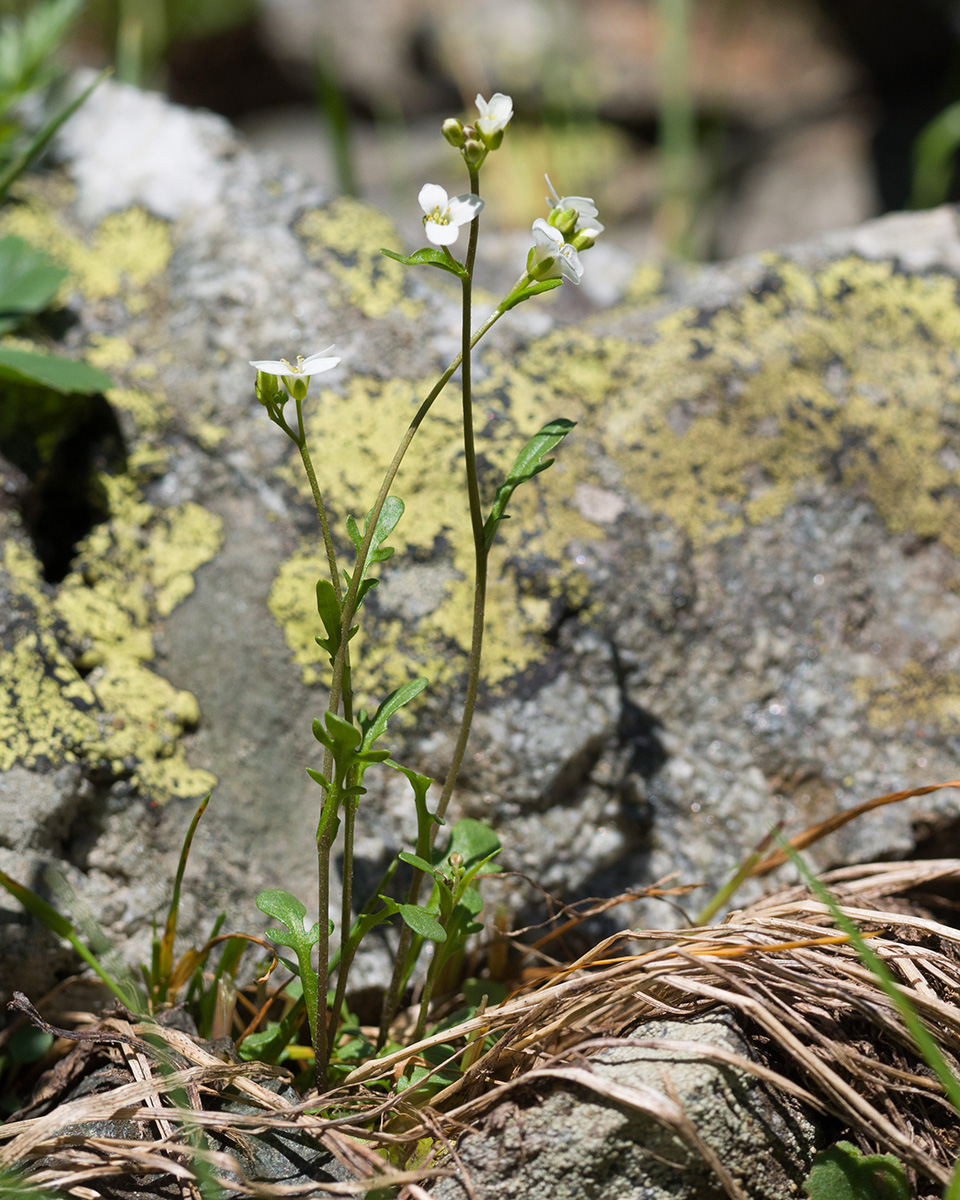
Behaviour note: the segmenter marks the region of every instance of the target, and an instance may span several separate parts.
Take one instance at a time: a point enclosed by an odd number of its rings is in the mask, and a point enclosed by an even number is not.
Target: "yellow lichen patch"
[[[390,220],[378,211],[349,197],[341,197],[323,208],[309,211],[298,220],[295,231],[302,241],[309,257],[320,264],[343,285],[345,299],[368,317],[379,318],[396,309],[412,320],[417,314],[418,306],[404,294],[404,267],[380,254],[380,248],[398,249],[398,236]]]
[[[355,658],[363,667],[355,683],[360,691],[380,694],[418,672],[427,675],[435,685],[462,672],[470,640],[472,613],[472,547],[465,493],[456,489],[463,470],[456,396],[452,392],[438,400],[419,433],[394,489],[408,507],[389,543],[396,548],[395,559],[379,570],[384,581],[368,603],[375,614],[367,639],[357,638]],[[599,535],[599,528],[566,506],[552,515],[545,510],[539,480],[518,489],[510,506],[512,519],[503,523],[491,572],[484,676],[491,685],[543,658],[550,605],[543,592],[572,604],[582,596],[583,579],[572,561],[562,561],[566,545],[574,537]],[[382,474],[415,409],[418,391],[405,381],[382,382],[355,377],[342,397],[326,391],[315,404],[308,431],[320,480],[336,525],[350,512],[360,520],[374,498]],[[326,658],[313,639],[320,630],[313,590],[326,565],[317,539],[279,568],[268,602],[307,681],[315,681]],[[477,396],[478,419],[488,427],[482,444],[491,495],[525,441],[555,412],[533,412],[535,405],[519,394],[509,408],[491,392],[491,380]],[[429,597],[402,595],[401,574],[411,558],[424,559],[440,544],[450,548],[442,574],[432,576]],[[291,459],[285,476],[309,496],[297,459]],[[517,567],[528,556],[543,560],[536,579],[528,579]],[[572,478],[558,489],[560,495],[572,494]]]
[[[27,632],[8,650],[0,652],[0,770],[7,771],[18,762],[28,766],[50,761],[53,765],[76,759],[84,746],[98,737],[95,698],[60,650],[53,635],[47,631],[34,629]]]
[[[134,418],[139,432],[146,433],[157,431],[163,427],[170,417],[170,407],[163,398],[155,394],[141,389],[115,387],[108,390],[107,398],[113,407],[127,412]]]
[[[781,515],[802,480],[828,478],[868,496],[890,530],[937,538],[952,551],[960,550],[960,478],[946,450],[948,418],[960,408],[960,375],[954,354],[960,335],[955,279],[944,275],[905,276],[890,265],[849,258],[811,274],[793,264],[771,260],[769,286],[711,314],[681,309],[659,323],[657,340],[645,346],[565,330],[532,347],[518,362],[512,392],[527,379],[569,402],[571,417],[587,411],[586,428],[600,424],[609,454],[621,469],[624,484],[647,505],[673,521],[700,547]]]
[[[559,578],[571,605],[572,575],[563,553],[573,539],[603,535],[576,512],[575,486],[593,479],[593,442],[625,492],[675,524],[697,549],[779,517],[805,481],[826,481],[867,498],[892,533],[918,533],[960,553],[960,475],[950,431],[960,412],[960,318],[954,277],[935,274],[908,276],[890,264],[845,258],[814,272],[770,256],[763,286],[715,312],[680,309],[659,322],[649,343],[563,328],[507,360],[488,354],[474,396],[487,502],[497,479],[523,440],[549,418],[566,415],[581,426],[558,453],[558,466],[519,494],[494,559],[488,667],[491,682],[528,665],[544,651],[544,588],[527,586],[515,564],[529,554]],[[382,609],[363,659],[377,672],[390,672],[398,651],[446,677],[468,641],[471,566],[465,506],[450,484],[462,471],[456,400],[454,391],[438,400],[409,454],[396,489],[409,505],[396,537],[398,570],[404,553],[433,554],[436,544],[449,545],[451,570],[433,613],[413,621],[391,611],[389,564],[372,605]],[[412,388],[355,380],[345,398],[324,395],[310,431],[334,514],[363,511],[415,405]],[[311,546],[278,579],[272,603],[301,664],[319,663],[312,586],[323,564]]]
[[[194,796],[209,790],[214,781],[208,772],[189,767],[182,744],[182,732],[200,719],[196,700],[190,693],[177,689],[148,667],[154,655],[152,624],[167,614],[193,589],[193,572],[218,551],[221,535],[219,519],[192,503],[160,511],[144,501],[129,478],[103,476],[112,514],[110,521],[96,527],[79,546],[73,569],[56,589],[43,585],[35,558],[20,544],[10,540],[3,549],[3,564],[13,587],[33,614],[20,637],[0,656],[3,684],[0,688],[0,770],[20,761],[26,765],[77,758],[93,766],[129,776],[153,797]]]
[[[197,418],[191,421],[190,430],[192,434],[203,449],[209,451],[216,449],[229,434],[229,427],[202,419]]]
[[[123,367],[129,364],[135,355],[134,349],[125,338],[100,334],[91,334],[85,360],[94,367],[107,371]]]
[[[85,298],[92,300],[123,294],[142,287],[164,271],[173,251],[168,225],[138,208],[107,215],[91,240],[84,239],[69,229],[62,214],[39,198],[33,198],[27,203],[7,207],[0,218],[0,231],[17,235],[46,252],[70,271],[66,289],[78,289]]]
[[[928,722],[943,730],[955,730],[960,723],[960,672],[932,672],[913,660],[893,678],[882,682],[875,679],[859,679],[854,686],[855,694],[869,703],[868,718],[872,725],[879,728],[900,726],[908,722],[922,725]]]

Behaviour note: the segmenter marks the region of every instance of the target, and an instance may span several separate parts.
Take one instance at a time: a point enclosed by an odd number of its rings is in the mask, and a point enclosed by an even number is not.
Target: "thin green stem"
[[[470,334],[472,319],[472,284],[480,222],[476,217],[471,223],[462,289],[461,398],[466,482],[474,547],[475,573],[473,620],[466,695],[456,744],[450,766],[436,811],[437,822],[431,823],[429,842],[431,846],[451,800],[469,739],[479,686],[485,616],[488,555],[489,551],[484,534],[484,522],[477,469],[472,403],[471,349],[478,339]],[[404,980],[406,959],[412,939],[412,931],[405,925],[401,930],[399,947],[392,979],[384,998],[379,1039],[381,1045],[385,1042],[389,1026],[395,1014]],[[412,877],[407,902],[414,905],[418,902],[424,876],[421,871],[415,870]],[[478,169],[470,167],[470,192],[479,194]],[[426,992],[421,1002],[420,1024],[425,1022],[430,996]],[[434,963],[438,961],[439,951],[435,951]],[[428,973],[431,991],[433,977]]]
[[[335,549],[322,495],[307,444],[302,411],[302,400],[296,399],[298,434],[295,439],[311,489],[321,529],[332,582],[338,603],[343,600]]]
[[[464,354],[461,350],[449,364],[419,407],[403,437],[386,472],[372,509],[363,540],[357,555],[358,564],[365,563],[381,511],[408,449],[430,409],[461,363]],[[359,568],[354,575],[343,602],[340,645],[334,667],[334,682],[339,675],[338,667],[341,658],[346,652],[348,634],[356,614],[357,595],[362,578],[362,572]],[[476,345],[504,313],[499,307],[483,323],[469,341],[470,348]]]
[[[341,916],[340,931],[341,943],[348,941],[352,923],[353,881],[356,814],[359,800],[358,796],[348,796],[344,811],[344,842],[341,887]],[[340,1020],[340,1014],[346,990],[347,978],[353,955],[341,953],[338,969],[336,996],[330,1016],[328,1044],[332,1053]]]
[[[329,865],[339,799],[338,781],[334,779],[323,803],[316,838],[318,862],[318,907],[317,1016],[314,1034],[315,1071],[317,1089],[321,1095],[326,1090],[328,1079],[329,1045],[327,1013],[327,998],[329,986]]]

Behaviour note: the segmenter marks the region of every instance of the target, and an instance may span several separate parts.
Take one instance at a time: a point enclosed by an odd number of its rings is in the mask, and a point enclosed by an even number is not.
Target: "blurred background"
[[[523,231],[543,209],[545,170],[560,191],[594,195],[606,226],[643,254],[713,260],[794,241],[895,209],[930,206],[960,196],[960,0],[86,0],[60,56],[72,65],[114,65],[119,79],[225,115],[258,146],[282,157],[335,193],[355,194],[387,210],[416,239],[416,191],[428,179],[460,192],[464,184],[459,158],[437,135],[443,117],[473,113],[474,94],[504,91],[514,96],[516,115],[509,137],[483,170],[488,220]],[[0,0],[0,10],[21,18],[32,6],[28,0]]]

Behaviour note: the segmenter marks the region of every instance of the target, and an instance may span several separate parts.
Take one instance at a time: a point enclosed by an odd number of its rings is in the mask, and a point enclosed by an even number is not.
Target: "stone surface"
[[[668,874],[716,883],[779,818],[791,831],[877,793],[954,776],[960,728],[960,469],[956,213],[946,209],[869,224],[788,250],[698,271],[638,266],[607,311],[572,324],[590,305],[566,287],[502,321],[476,363],[475,401],[488,497],[524,439],[554,415],[579,421],[552,471],[520,491],[495,556],[486,665],[475,735],[452,813],[490,819],[504,838],[503,863],[568,898],[646,885]],[[213,200],[162,219],[149,210],[156,187],[123,191],[124,208],[93,221],[84,155],[109,148],[81,138],[60,171],[34,179],[0,215],[0,226],[50,248],[73,272],[66,349],[114,373],[109,399],[124,439],[124,467],[103,478],[111,516],[82,539],[64,579],[44,581],[16,504],[1,505],[3,655],[0,867],[37,884],[52,865],[131,958],[147,953],[151,920],[162,912],[183,834],[199,796],[218,781],[196,841],[184,895],[183,936],[203,936],[222,907],[230,927],[263,928],[252,898],[265,885],[313,895],[312,841],[319,793],[302,768],[318,763],[310,722],[324,708],[313,587],[322,565],[312,507],[289,450],[255,401],[248,359],[336,346],[344,361],[306,405],[333,517],[364,512],[414,404],[457,346],[457,292],[435,273],[405,273],[377,250],[403,244],[380,214],[350,200],[330,200],[286,169],[252,155],[219,123],[202,115],[191,132],[217,165]],[[466,514],[448,490],[460,467],[455,396],[440,399],[397,483],[408,504],[381,587],[371,596],[358,688],[373,700],[421,670],[432,683],[391,744],[417,770],[443,777],[462,688],[470,599]],[[954,838],[958,802],[949,791],[872,814],[811,852],[817,864],[908,852],[923,831]],[[410,826],[408,785],[395,774],[370,772],[360,820],[360,873],[371,881],[401,846]],[[59,966],[11,900],[0,909],[34,985]],[[669,907],[641,902],[609,917],[609,924],[675,921]],[[512,909],[534,899],[510,881],[489,886]],[[360,974],[381,972],[388,950],[379,946]],[[602,275],[603,242],[584,261]],[[182,131],[185,114],[161,107]]]
[[[637,1028],[635,1038],[684,1041],[695,1046],[691,1053],[619,1043],[574,1060],[602,1084],[611,1083],[625,1089],[627,1102],[618,1102],[580,1085],[543,1079],[517,1090],[487,1116],[478,1133],[463,1135],[456,1149],[473,1189],[471,1193],[457,1175],[432,1185],[434,1200],[530,1200],[537,1196],[558,1200],[722,1200],[728,1194],[700,1154],[645,1112],[630,1108],[629,1089],[637,1089],[636,1100],[643,1104],[643,1088],[677,1104],[746,1195],[757,1200],[782,1200],[801,1195],[801,1186],[822,1139],[815,1124],[792,1100],[771,1092],[746,1072],[697,1057],[696,1047],[719,1047],[749,1058],[751,1048],[728,1015],[717,1012],[695,1020],[654,1022]]]

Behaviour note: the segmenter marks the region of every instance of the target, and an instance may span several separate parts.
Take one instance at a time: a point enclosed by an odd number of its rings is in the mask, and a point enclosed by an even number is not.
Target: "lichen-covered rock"
[[[634,1034],[646,1044],[616,1043],[574,1059],[586,1083],[544,1077],[521,1087],[492,1111],[476,1133],[463,1135],[457,1148],[460,1167],[456,1175],[431,1185],[435,1200],[535,1200],[722,1200],[728,1193],[700,1150],[650,1114],[659,1097],[665,1110],[680,1108],[692,1128],[750,1200],[782,1200],[801,1195],[801,1184],[824,1137],[814,1121],[791,1097],[776,1093],[745,1071],[709,1058],[714,1046],[750,1060],[750,1047],[728,1014],[718,1011],[695,1020],[654,1022],[639,1027]],[[647,1044],[652,1041],[685,1042],[687,1052]]]
[[[502,861],[568,898],[644,885],[669,874],[716,883],[777,819],[794,829],[878,792],[954,776],[960,723],[960,447],[957,443],[960,238],[948,209],[877,223],[794,250],[685,274],[640,267],[618,305],[574,328],[561,320],[563,298],[524,305],[498,326],[477,361],[474,395],[487,496],[523,441],[552,416],[579,422],[551,471],[520,491],[495,553],[486,664],[477,725],[453,812],[492,820],[506,844]],[[92,107],[59,172],[32,180],[0,215],[0,227],[41,244],[71,268],[67,349],[114,374],[108,399],[124,439],[124,466],[102,476],[110,515],[80,539],[63,579],[44,579],[18,513],[5,508],[1,781],[19,814],[0,851],[8,873],[36,880],[58,863],[78,895],[134,953],[142,953],[195,801],[217,779],[187,875],[183,931],[200,936],[222,906],[231,927],[259,923],[251,898],[265,885],[313,895],[313,836],[319,793],[302,768],[318,758],[310,721],[324,709],[313,584],[324,566],[313,512],[295,455],[257,405],[248,360],[336,344],[343,361],[306,404],[318,468],[335,522],[367,510],[393,447],[434,375],[457,348],[457,297],[435,273],[406,272],[377,252],[398,242],[383,216],[352,200],[331,200],[243,149],[218,122],[160,106],[217,164],[207,202],[155,214],[157,159],[143,178],[126,162],[123,210],[92,219],[87,156],[108,159],[118,85],[103,85],[103,138]],[[468,516],[449,486],[460,470],[456,401],[438,400],[396,482],[407,506],[358,648],[356,686],[367,701],[420,672],[431,684],[391,743],[409,765],[441,778],[449,758],[470,630]],[[913,848],[918,829],[949,836],[957,801],[947,792],[858,822],[814,853],[817,861],[895,854]],[[359,869],[372,880],[410,833],[409,789],[399,776],[371,771],[360,816]],[[21,773],[55,778],[68,765],[80,778],[34,810]],[[652,901],[625,910],[621,919],[666,924],[672,911]],[[51,837],[50,804],[65,814]]]

